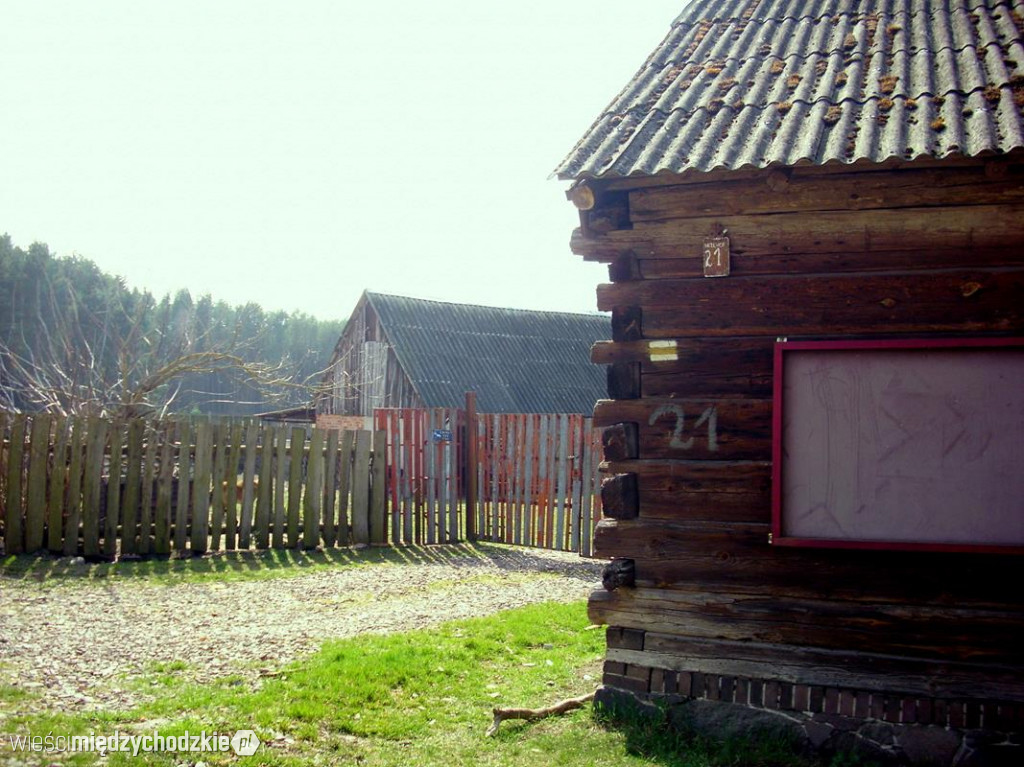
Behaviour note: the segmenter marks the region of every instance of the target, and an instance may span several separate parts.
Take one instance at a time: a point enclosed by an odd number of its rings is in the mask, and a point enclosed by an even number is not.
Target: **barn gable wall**
[[[364,296],[357,305],[338,342],[320,394],[317,399],[317,412],[327,414],[373,416],[374,408],[413,408],[424,407],[422,401],[401,365],[370,301]]]

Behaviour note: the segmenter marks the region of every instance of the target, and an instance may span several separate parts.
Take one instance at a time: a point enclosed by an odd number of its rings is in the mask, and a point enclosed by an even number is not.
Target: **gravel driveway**
[[[199,681],[235,673],[251,680],[319,647],[323,640],[370,632],[391,632],[426,627],[448,620],[481,615],[540,601],[570,601],[582,599],[599,584],[602,563],[559,552],[483,544],[473,547],[441,547],[410,553],[408,562],[350,565],[308,574],[260,580],[165,585],[138,578],[71,579],[55,584],[0,577],[0,681],[44,694],[38,705],[60,709],[127,707],[146,695],[131,680],[160,662],[182,661],[187,665],[182,672]]]

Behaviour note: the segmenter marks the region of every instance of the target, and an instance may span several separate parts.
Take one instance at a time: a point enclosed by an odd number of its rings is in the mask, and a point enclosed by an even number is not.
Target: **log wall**
[[[613,313],[613,341],[595,346],[593,360],[609,366],[609,396],[595,410],[595,425],[608,427],[605,438],[605,518],[595,532],[595,554],[633,562],[633,583],[590,598],[591,619],[611,625],[604,683],[640,694],[664,694],[666,684],[707,674],[731,684],[782,685],[787,696],[834,689],[865,708],[873,699],[927,701],[927,711],[963,711],[967,701],[986,701],[992,711],[1024,701],[1023,558],[1003,555],[775,548],[769,544],[772,443],[772,348],[777,337],[820,339],[1024,334],[1024,165],[1018,156],[980,161],[925,161],[869,166],[755,171],[591,182],[598,203],[582,216],[571,247],[586,259],[608,263],[611,282],[598,288],[598,307]],[[705,279],[702,270],[702,240],[723,231],[731,239],[731,276]],[[652,359],[652,342],[674,341],[676,359]]]

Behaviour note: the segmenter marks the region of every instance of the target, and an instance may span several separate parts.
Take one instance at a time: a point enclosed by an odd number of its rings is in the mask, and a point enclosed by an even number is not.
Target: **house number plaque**
[[[730,275],[730,242],[726,235],[704,238],[703,249],[703,276],[708,277],[721,277]]]

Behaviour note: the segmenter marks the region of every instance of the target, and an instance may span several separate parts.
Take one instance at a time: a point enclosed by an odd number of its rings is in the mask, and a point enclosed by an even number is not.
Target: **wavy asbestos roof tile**
[[[596,401],[607,391],[604,368],[590,362],[590,347],[597,341],[610,337],[611,329],[608,316],[501,308],[442,302],[368,292],[365,297],[376,312],[387,339],[409,379],[427,407],[457,406],[464,401],[465,391],[475,391],[480,412],[533,413],[567,412],[590,414]]]
[[[676,20],[665,39],[555,171],[560,178],[619,176],[778,164],[842,162],[1008,151],[1023,147],[1024,67],[1024,0],[838,0],[795,2],[788,0],[695,0]]]

